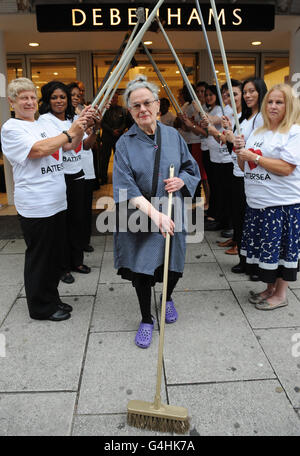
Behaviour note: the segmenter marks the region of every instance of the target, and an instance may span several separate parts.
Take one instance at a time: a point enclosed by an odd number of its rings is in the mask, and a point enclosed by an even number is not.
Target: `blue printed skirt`
[[[278,277],[288,281],[297,281],[298,262],[300,251],[300,204],[294,205],[269,207],[262,209],[254,209],[247,206],[246,210],[243,234],[241,245],[241,256],[246,258],[246,273],[251,274],[257,274],[262,282],[269,283],[274,283]]]

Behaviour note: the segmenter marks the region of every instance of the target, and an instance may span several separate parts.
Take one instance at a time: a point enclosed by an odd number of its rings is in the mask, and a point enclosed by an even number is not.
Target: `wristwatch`
[[[71,143],[72,143],[72,137],[71,136],[68,132],[64,130],[64,131],[61,132],[66,135],[68,138],[68,142]]]
[[[259,163],[260,157],[261,159],[260,155],[256,155],[256,157],[254,161],[255,165],[258,165]]]

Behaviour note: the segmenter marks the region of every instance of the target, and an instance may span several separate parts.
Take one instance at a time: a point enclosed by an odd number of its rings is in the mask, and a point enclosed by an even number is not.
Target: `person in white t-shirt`
[[[63,129],[59,133],[50,125],[42,125],[35,120],[35,114],[37,110],[37,97],[35,85],[28,78],[19,78],[12,81],[8,86],[8,99],[15,112],[15,118],[10,119],[2,125],[1,138],[3,152],[12,165],[15,186],[14,193],[14,200],[26,245],[24,275],[24,281],[27,301],[30,317],[34,319],[57,321],[69,319],[72,307],[62,302],[57,289],[59,282],[61,270],[61,254],[63,246],[63,238],[61,234],[64,230],[67,204],[63,162],[62,155],[63,151],[74,144],[78,144],[84,132],[87,121],[84,116],[75,122],[69,128]]]
[[[252,132],[263,125],[263,119],[260,111],[263,100],[267,92],[267,88],[263,79],[254,77],[244,81],[242,85],[242,114],[239,120],[240,128],[246,142]],[[238,165],[236,152],[232,151],[232,157],[234,165],[233,172],[233,201],[234,237],[237,244],[240,262],[231,268],[232,272],[237,273],[244,273],[246,268],[245,261],[245,257],[240,254],[243,228],[246,206],[246,198],[244,188],[244,174]],[[232,148],[234,140],[234,135],[229,130],[226,136],[228,141]],[[253,273],[250,276],[250,280],[257,281],[259,276]],[[233,130],[235,133],[235,125]]]
[[[263,102],[261,110],[264,122],[263,126],[252,133],[248,139],[246,145],[242,136],[237,136],[234,144],[238,155],[238,162],[245,175],[245,190],[247,201],[247,205],[241,250],[241,254],[246,257],[246,266],[255,271],[263,282],[267,283],[267,289],[260,293],[250,291],[249,301],[261,310],[271,310],[288,305],[287,290],[289,281],[296,281],[300,251],[300,156],[299,152],[300,136],[300,116],[299,101],[294,94],[292,88],[285,84],[278,84],[269,90]]]
[[[176,117],[171,111],[169,111],[170,106],[170,102],[166,97],[165,99],[164,97],[160,99],[160,118],[159,120],[165,125],[173,127]]]
[[[67,191],[67,217],[65,248],[65,260],[62,271],[61,280],[69,284],[75,281],[71,271],[84,274],[90,273],[91,269],[83,263],[84,257],[84,189],[85,185],[84,174],[82,163],[82,155],[84,152],[82,146],[82,140],[77,147],[63,152],[64,171]],[[41,91],[42,95],[39,108],[40,115],[38,122],[42,125],[47,125],[51,124],[58,132],[66,128],[70,128],[74,120],[75,112],[72,105],[70,93],[66,85],[59,81],[51,81],[42,87]],[[86,108],[81,112],[85,112]]]
[[[90,127],[86,132],[83,139],[82,166],[84,173],[85,186],[84,191],[84,214],[83,218],[84,222],[83,249],[86,252],[94,252],[94,247],[90,244],[92,223],[92,212],[93,190],[95,190],[96,186],[95,180],[96,178],[95,174],[94,159],[92,148],[95,144],[97,137],[97,132],[100,128],[101,124],[101,117],[95,117],[93,127]],[[77,114],[81,113],[82,109],[78,108],[80,101],[80,90],[78,85],[74,82],[67,86],[70,91],[72,104]]]

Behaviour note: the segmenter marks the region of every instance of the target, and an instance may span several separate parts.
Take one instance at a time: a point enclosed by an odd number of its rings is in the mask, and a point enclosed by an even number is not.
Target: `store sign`
[[[104,4],[100,3],[86,4],[79,3],[73,4],[36,5],[37,22],[38,32],[98,31],[114,31],[127,30],[137,23],[136,10],[139,5],[132,7],[130,3],[126,4]],[[275,5],[263,4],[240,4],[236,3],[232,5],[226,4],[218,4],[217,7],[219,23],[223,31],[269,31],[274,29],[275,17]],[[183,30],[201,30],[201,21],[195,4],[163,4],[159,10],[158,14],[166,29]],[[215,30],[213,12],[209,4],[205,4],[200,6],[207,30]],[[146,19],[153,8],[145,8]]]

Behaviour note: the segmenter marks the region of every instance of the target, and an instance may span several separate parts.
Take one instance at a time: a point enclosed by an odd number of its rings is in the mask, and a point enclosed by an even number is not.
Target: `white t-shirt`
[[[76,174],[80,172],[83,168],[82,161],[82,140],[78,147],[74,150],[63,151],[63,155],[64,171],[65,174]],[[66,120],[62,121],[55,116],[49,112],[49,113],[44,114],[39,117],[38,121],[47,128],[47,126],[50,122],[54,127],[55,125],[57,135],[61,133],[61,132],[70,128],[72,124],[72,120]],[[80,177],[84,179],[84,176]]]
[[[197,135],[192,131],[185,131],[181,129],[178,129],[179,132],[185,140],[187,144],[197,144],[201,142],[201,135]],[[199,115],[192,104],[187,103],[181,107],[182,110],[187,116],[190,119],[194,122],[198,123],[199,121]]]
[[[16,119],[10,119],[2,126],[1,136],[1,140],[3,152],[13,167],[14,185],[14,201],[18,213],[27,218],[42,218],[51,216],[67,208],[66,195],[66,188],[64,176],[64,168],[61,148],[53,154],[39,159],[30,159],[28,156],[34,144],[38,141],[52,137],[57,136],[56,129],[49,123],[46,128],[37,121],[32,122]]]
[[[224,111],[224,115],[230,118],[231,121],[231,117],[235,117],[233,115],[233,110],[230,104],[226,104],[228,105],[225,105],[223,109]]]
[[[276,159],[280,159],[297,166],[289,176],[279,176],[268,171],[262,167],[251,162],[251,169],[248,162],[245,162],[244,174],[245,176],[245,190],[248,205],[252,208],[263,208],[275,206],[296,204],[300,202],[300,155],[299,151],[300,143],[300,125],[293,125],[289,133],[285,134],[269,131],[263,132],[258,134],[252,133],[249,138],[246,144],[246,149],[261,150],[262,156]]]
[[[246,142],[253,131],[263,126],[264,121],[262,116],[260,112],[259,113],[249,119],[244,119],[240,126],[241,134],[245,136],[244,137]],[[238,164],[237,157],[233,150],[232,154],[232,158],[234,165],[233,174],[237,177],[244,177],[244,173],[240,168]],[[233,127],[234,129],[235,122],[233,117],[232,125],[233,123]]]
[[[95,172],[94,167],[93,154],[92,149],[87,149],[89,150],[82,150],[82,167],[84,172],[84,176],[85,180],[88,180],[95,179]],[[88,136],[85,132],[83,139],[83,142]]]
[[[227,148],[227,145],[222,143],[218,143],[213,136],[209,135],[206,141],[207,146],[209,150],[210,156],[210,160],[215,163],[228,163],[232,162],[232,158]],[[209,115],[222,117],[222,110],[220,106],[215,106],[209,113]],[[222,125],[217,125],[215,126],[218,131],[222,131]]]

